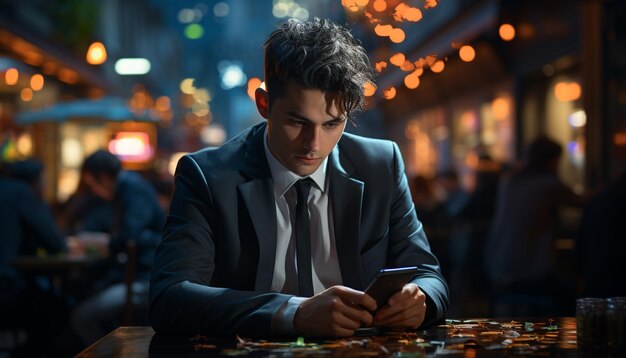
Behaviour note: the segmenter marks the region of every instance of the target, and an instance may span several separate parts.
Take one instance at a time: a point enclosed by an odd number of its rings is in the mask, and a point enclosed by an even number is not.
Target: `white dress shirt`
[[[296,257],[295,230],[291,229],[295,226],[296,191],[292,184],[303,178],[286,169],[271,153],[267,145],[267,132],[264,141],[265,153],[272,176],[277,220],[277,236],[275,262],[271,291],[298,295],[297,261]],[[317,170],[309,176],[314,181],[308,199],[308,205],[310,220],[311,256],[313,289],[315,294],[323,291],[330,286],[343,284],[337,256],[327,176],[327,166],[328,158],[326,158]]]

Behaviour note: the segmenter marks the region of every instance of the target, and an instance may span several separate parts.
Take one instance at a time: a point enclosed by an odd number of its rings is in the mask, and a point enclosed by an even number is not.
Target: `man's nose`
[[[310,126],[307,130],[305,134],[305,139],[304,144],[306,149],[311,152],[315,152],[319,150],[320,142],[321,128],[317,126]]]

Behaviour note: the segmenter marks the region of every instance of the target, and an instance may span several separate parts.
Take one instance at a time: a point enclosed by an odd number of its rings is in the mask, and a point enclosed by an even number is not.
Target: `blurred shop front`
[[[2,151],[2,161],[10,161],[32,157],[40,160],[44,165],[44,196],[48,202],[59,200],[57,180],[61,169],[59,165],[60,151],[57,146],[65,132],[53,123],[40,123],[23,127],[14,120],[18,113],[35,110],[52,106],[56,103],[81,98],[98,98],[104,95],[110,88],[107,81],[91,68],[60,47],[35,35],[30,31],[6,21],[3,17],[0,22],[0,147]]]
[[[614,20],[603,30],[600,24],[611,5],[595,4],[605,10],[595,15],[589,11],[590,5],[580,1],[572,2],[560,0],[540,3],[519,1],[450,1],[441,2],[429,13],[425,12],[423,22],[436,17],[435,11],[449,13],[447,19],[429,27],[419,27],[416,23],[411,31],[423,31],[428,33],[410,44],[401,44],[400,49],[410,61],[435,55],[437,60],[424,67],[417,83],[409,83],[410,72],[398,69],[381,71],[377,86],[383,90],[393,87],[395,95],[391,98],[375,97],[373,106],[381,107],[390,136],[401,144],[409,175],[431,177],[444,170],[453,169],[458,172],[464,188],[471,191],[475,185],[474,174],[484,158],[503,164],[504,168],[516,166],[523,157],[525,146],[539,135],[547,135],[560,142],[565,152],[558,172],[565,182],[578,191],[607,181],[617,170],[611,167],[611,154],[602,139],[610,146],[612,138],[608,119],[598,113],[607,105],[597,94],[607,90],[607,80],[602,65],[606,50],[602,37],[618,24]],[[398,50],[373,51],[378,61]],[[594,84],[589,81],[591,73],[599,73]]]
[[[153,168],[156,150],[158,117],[148,115],[148,111],[141,109],[132,110],[125,99],[110,97],[104,97],[96,100],[86,99],[64,102],[38,110],[20,112],[14,118],[15,123],[26,128],[27,132],[35,133],[35,148],[39,147],[42,153],[55,153],[54,159],[47,162],[45,166],[53,166],[57,174],[48,189],[52,191],[53,201],[63,202],[77,189],[80,179],[80,170],[84,158],[96,150],[104,148],[117,155],[121,159],[125,169],[142,171]]]
[[[104,63],[107,57],[106,50],[99,63],[90,60],[90,50],[97,33],[99,23],[118,29],[132,28],[132,42],[125,37],[124,45],[133,48],[143,44],[142,51],[150,55],[155,45],[144,36],[159,34],[160,20],[155,15],[145,22],[123,18],[124,8],[115,7],[113,2],[99,3],[87,2],[65,7],[58,4],[8,3],[0,0],[3,10],[0,14],[0,163],[28,158],[40,160],[44,164],[43,189],[45,201],[55,204],[65,201],[78,187],[83,159],[97,149],[106,148],[120,157],[125,169],[144,171],[149,176],[159,164],[166,173],[167,160],[160,158],[157,152],[157,131],[172,125],[173,113],[170,97],[164,95],[152,97],[146,86],[153,92],[160,87],[147,77],[142,78],[148,85],[139,84],[133,79],[122,78],[113,71],[113,63]],[[117,58],[127,49],[116,36],[110,35],[106,42],[110,45],[108,57]],[[153,68],[159,69],[170,63],[170,56],[154,56]],[[167,85],[172,74],[159,76]],[[171,40],[165,35],[158,39],[169,45]],[[142,2],[133,2],[129,7],[142,7]],[[114,11],[104,5],[112,6]]]

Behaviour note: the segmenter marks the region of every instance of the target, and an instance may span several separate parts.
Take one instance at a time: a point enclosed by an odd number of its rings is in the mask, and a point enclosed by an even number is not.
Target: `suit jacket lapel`
[[[238,190],[243,200],[255,230],[259,246],[259,258],[255,283],[255,291],[270,291],[275,260],[277,230],[275,202],[272,184],[271,173],[265,157],[263,138],[265,131],[265,124],[256,127],[246,140],[246,147],[241,168],[242,175],[250,180],[239,185]]]
[[[330,155],[329,166],[330,189],[334,231],[335,240],[340,268],[344,285],[358,289],[364,289],[364,285],[362,275],[359,249],[360,223],[364,183],[350,177],[353,167],[347,158],[339,151],[337,146]]]

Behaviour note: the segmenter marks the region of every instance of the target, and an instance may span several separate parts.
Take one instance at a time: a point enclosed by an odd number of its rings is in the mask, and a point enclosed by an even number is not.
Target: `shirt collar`
[[[283,196],[291,187],[295,182],[303,178],[287,169],[274,157],[269,148],[267,141],[267,127],[264,136],[264,149],[273,180],[273,186],[276,198]],[[328,158],[327,156],[315,172],[308,176],[312,179],[319,190],[323,192],[326,190],[325,183],[326,185],[326,173]]]

